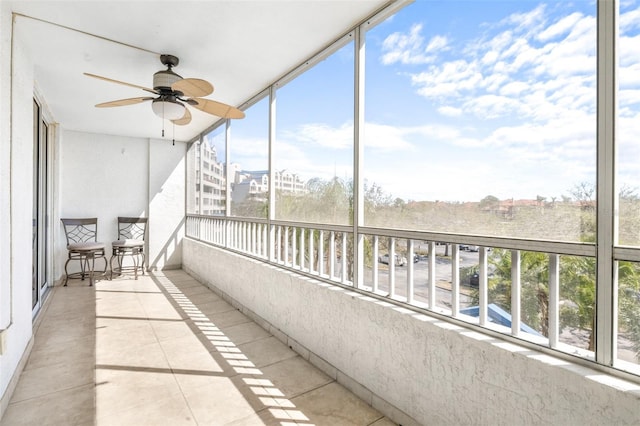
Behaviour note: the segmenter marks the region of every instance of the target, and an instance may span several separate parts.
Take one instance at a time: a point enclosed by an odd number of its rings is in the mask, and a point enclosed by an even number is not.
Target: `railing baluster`
[[[395,238],[391,237],[393,238],[389,238],[389,256],[388,260],[389,282],[389,294],[391,298],[395,298]]]
[[[487,270],[487,251],[486,247],[480,247],[479,250],[479,324],[482,326],[486,326],[488,322],[488,293]]]
[[[379,289],[379,266],[378,262],[379,254],[379,237],[376,235],[373,240],[373,259],[372,263],[373,267],[373,293],[377,293]]]
[[[410,304],[414,302],[414,248],[414,242],[412,239],[408,239],[407,242],[408,249],[407,270],[407,302]]]
[[[296,268],[297,264],[298,251],[297,249],[298,243],[297,245],[298,235],[297,229],[296,227],[292,227],[292,234],[291,238],[292,242],[291,265],[294,268]]]
[[[330,235],[329,258],[329,275],[330,279],[333,279],[335,275],[335,232],[331,230]]]
[[[281,255],[282,245],[281,241],[282,231],[282,226],[278,225],[272,225],[271,233],[276,237],[272,239],[272,245],[270,249],[272,253],[271,259],[275,260],[276,263],[281,263]]]
[[[460,312],[460,252],[458,244],[451,244],[451,271],[452,303],[452,316],[457,317]]]
[[[560,256],[557,254],[549,254],[549,291],[548,322],[549,320],[548,329],[549,345],[552,349],[558,347],[559,335],[559,290],[560,272],[559,274]]]
[[[520,333],[521,325],[521,274],[520,272],[521,268],[520,264],[521,254],[519,250],[511,250],[511,306],[512,328],[512,334],[517,337]]]
[[[347,242],[348,234],[344,232],[342,233],[341,262],[341,281],[344,285],[348,282],[347,259],[348,258],[347,253]]]
[[[300,239],[299,260],[299,265],[301,270],[305,270],[305,228],[301,228],[300,231]]]
[[[324,230],[320,230],[319,237],[318,258],[318,274],[322,277],[325,273],[324,262],[324,246],[325,248],[324,239]]]
[[[436,309],[436,261],[435,242],[431,241],[428,244],[428,289],[429,287],[428,296],[428,304],[430,309]]]
[[[309,248],[308,251],[309,267],[309,271],[310,273],[314,273],[314,263],[315,259],[314,246],[314,240],[315,230],[311,229],[309,231],[309,240],[308,244]]]
[[[284,265],[289,265],[289,227],[285,225],[284,232],[284,257],[283,261]]]

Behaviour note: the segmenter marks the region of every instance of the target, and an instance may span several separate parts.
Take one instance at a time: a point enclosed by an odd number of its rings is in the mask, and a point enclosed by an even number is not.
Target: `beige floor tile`
[[[253,413],[247,417],[230,422],[225,426],[254,426],[258,425],[271,426],[283,426],[280,420],[275,418],[266,408],[256,413]]]
[[[397,424],[388,419],[389,418],[384,417],[371,424],[371,426],[397,426]]]
[[[72,341],[67,344],[49,345],[45,345],[35,344],[32,350],[27,364],[24,370],[34,369],[44,367],[58,368],[60,364],[75,365],[82,362],[95,359],[95,336],[93,335]]]
[[[339,419],[340,424],[346,426],[350,425],[357,426],[368,425],[383,417],[379,412],[366,404],[336,382],[331,383],[292,399],[296,407],[308,417],[310,422],[317,425],[334,424]]]
[[[189,333],[193,333],[193,329],[188,320],[169,320],[149,319],[149,322],[158,341],[161,341],[181,337]]]
[[[202,285],[195,281],[196,285],[190,285],[190,283],[184,284],[186,283],[178,283],[176,286],[185,297],[197,299],[198,296],[203,295],[207,295],[213,292],[206,287]]]
[[[119,346],[115,351],[113,346],[104,344],[98,339],[96,343],[96,367],[105,366],[123,368],[140,369],[144,368],[149,369],[158,369],[169,370],[170,367],[162,349],[157,341],[144,345],[135,345]]]
[[[295,356],[262,368],[261,369],[263,376],[256,376],[257,379],[267,379],[271,382],[273,387],[277,389],[287,398],[291,398],[325,385],[333,381],[331,378],[299,356]]]
[[[115,295],[111,294],[97,293],[96,296],[96,305],[95,309],[96,315],[104,317],[119,317],[142,318],[146,318],[146,313],[143,309],[138,300],[130,294],[121,294]]]
[[[220,328],[227,327],[244,323],[252,321],[239,311],[235,309],[234,310],[216,313],[210,313],[205,316],[216,326]]]
[[[143,346],[158,341],[152,327],[148,320],[144,319],[131,319],[125,318],[121,319],[113,318],[98,318],[95,333],[95,339],[96,345],[107,348],[112,347],[128,347]]]
[[[20,402],[10,404],[0,423],[0,426],[31,426],[36,425],[40,426],[79,425],[95,425],[94,396],[94,383],[91,384],[57,392]]]
[[[218,314],[232,311],[236,310],[235,308],[225,301],[221,299],[213,301],[206,303],[198,303],[194,305],[204,314],[208,316],[212,314]]]
[[[108,413],[120,411],[151,404],[158,400],[164,400],[170,398],[175,398],[179,400],[183,400],[181,391],[175,378],[169,369],[144,370],[132,368],[100,368],[96,368],[96,410],[98,419],[108,417]]]
[[[379,414],[311,365],[236,309],[182,271],[166,271],[166,275],[140,277],[137,281],[126,277],[118,277],[112,281],[98,280],[93,288],[80,281],[52,289],[39,321],[32,352],[0,426],[41,425],[149,426],[174,425],[281,425],[293,424],[390,426]]]
[[[221,330],[227,338],[237,345],[240,345],[261,339],[263,339],[271,336],[268,332],[254,322],[248,322],[240,324],[221,328]]]
[[[200,308],[204,305],[211,304],[217,302],[224,302],[222,298],[211,291],[207,291],[209,292],[197,294],[189,296],[188,297],[191,303]]]
[[[182,398],[173,397],[155,400],[147,404],[126,409],[117,408],[106,412],[99,412],[96,423],[97,426],[182,426],[197,425],[189,408]]]
[[[184,314],[177,309],[171,301],[167,299],[165,295],[160,293],[156,294],[151,294],[138,294],[138,298],[141,306],[148,318],[157,319],[181,319],[185,318]]]
[[[195,376],[185,377],[181,375],[177,375],[184,395],[199,425],[223,425],[250,415],[262,407],[256,396],[245,387],[239,387],[236,381],[228,377],[205,376]]]
[[[47,366],[25,369],[21,375],[12,398],[12,402],[19,402],[29,399],[36,398],[62,391],[94,383],[94,366],[93,359],[83,359],[82,361],[72,364],[63,364],[57,365],[55,369]]]
[[[188,334],[182,337],[160,341],[160,345],[171,368],[175,371],[213,372],[223,372],[222,367],[217,363],[207,347],[205,347],[198,337],[192,334]]]
[[[266,366],[297,356],[295,352],[290,349],[285,345],[274,337],[270,337],[238,346],[241,352],[258,368]]]
[[[129,275],[129,274],[120,275],[114,274],[113,279],[109,280],[102,280],[94,286],[98,288],[105,287],[136,289],[143,289],[150,284],[155,285],[153,278],[147,273],[143,275],[139,273],[137,281],[135,280],[133,274]]]
[[[70,321],[65,324],[44,324],[39,328],[35,338],[34,344],[36,344],[40,347],[49,347],[63,345],[69,345],[73,346],[73,342],[83,338],[92,336],[95,332],[95,318],[89,318],[81,320]]]

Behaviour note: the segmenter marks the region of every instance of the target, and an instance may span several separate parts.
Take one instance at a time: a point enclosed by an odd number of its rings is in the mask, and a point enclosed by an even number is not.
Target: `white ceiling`
[[[159,54],[168,53],[179,57],[181,63],[173,70],[184,77],[202,78],[212,83],[216,90],[206,98],[238,106],[317,52],[386,4],[388,0],[261,0],[249,1],[227,0],[191,1],[22,1],[10,1],[13,12],[24,16],[16,16],[14,35],[16,47],[23,46],[30,51],[35,67],[35,83],[55,121],[67,129],[89,132],[138,137],[160,138],[163,121],[153,113],[149,102],[114,108],[94,108],[96,103],[148,95],[141,90],[84,76],[83,71],[146,87],[153,87],[152,80],[153,73],[164,68],[159,59]],[[192,108],[193,121],[188,126],[175,126],[175,140],[188,141],[219,119]],[[166,126],[167,137],[171,138],[173,129],[170,124]]]

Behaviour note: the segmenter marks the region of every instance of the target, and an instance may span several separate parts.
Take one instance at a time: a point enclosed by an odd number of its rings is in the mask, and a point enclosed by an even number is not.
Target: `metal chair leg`
[[[64,267],[65,271],[65,280],[63,286],[67,286],[67,284],[69,276],[67,269],[67,267],[68,263],[72,260],[70,256],[69,256],[66,262]]]

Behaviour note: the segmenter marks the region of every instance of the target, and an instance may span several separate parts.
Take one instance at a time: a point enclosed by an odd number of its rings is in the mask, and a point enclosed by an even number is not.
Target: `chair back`
[[[64,228],[67,242],[67,245],[86,242],[97,242],[97,218],[83,218],[77,219],[63,218],[61,219]]]
[[[129,217],[118,217],[118,240],[125,240],[127,239],[140,240],[144,242],[148,218]]]

